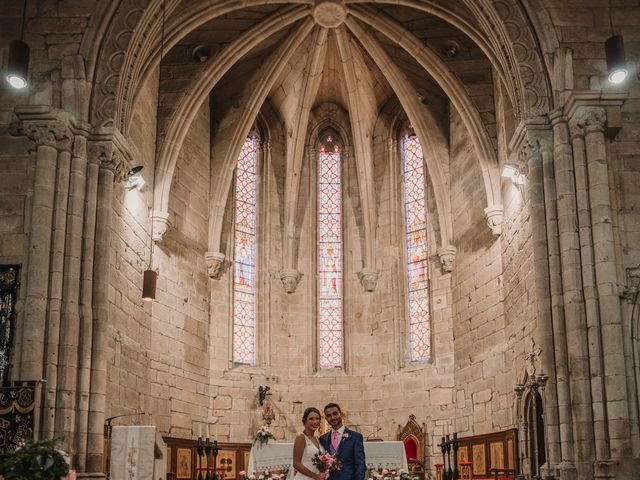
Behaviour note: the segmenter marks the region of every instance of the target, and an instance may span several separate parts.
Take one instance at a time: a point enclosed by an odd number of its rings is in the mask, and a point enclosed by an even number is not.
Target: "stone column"
[[[584,140],[584,129],[582,123],[573,120],[570,125],[573,153],[580,249],[581,264],[587,329],[591,393],[592,401],[591,405],[593,422],[595,455],[596,463],[609,458],[608,441],[604,403],[603,363],[600,330],[600,316],[595,278],[595,267],[591,228],[590,207],[588,194],[586,162]],[[596,478],[600,478],[597,468],[595,472]]]
[[[26,134],[36,142],[36,162],[31,220],[32,224],[29,238],[24,323],[30,327],[22,329],[20,368],[15,377],[22,380],[40,380],[43,376],[43,357],[45,336],[47,300],[49,292],[49,277],[43,272],[48,272],[50,259],[57,156],[56,132],[59,127],[54,123],[48,124],[31,124],[25,125]]]
[[[65,438],[65,451],[75,451],[76,421],[77,409],[76,398],[77,394],[78,356],[78,349],[80,334],[80,313],[79,309],[84,212],[87,158],[86,151],[86,131],[75,136],[74,147],[71,165],[69,188],[69,204],[67,212],[67,226],[65,248],[62,309],[62,317],[60,333],[59,363],[58,372],[56,434]]]
[[[581,477],[592,477],[593,435],[588,344],[586,328],[586,317],[582,287],[582,275],[575,186],[574,179],[572,147],[569,141],[569,132],[567,120],[559,109],[550,114],[553,127],[553,138],[559,238],[562,270],[562,285],[568,361],[570,366],[570,386],[576,466]]]
[[[45,377],[47,382],[44,388],[43,433],[45,438],[53,438],[55,434],[55,423],[59,413],[56,408],[57,373],[59,358],[59,349],[61,310],[63,283],[64,255],[69,189],[69,181],[72,134],[66,130],[58,133],[58,153],[56,177],[56,188],[54,200],[53,229],[52,234],[51,257],[48,270],[49,274],[49,296],[47,312],[45,363]]]
[[[114,179],[121,176],[121,161],[119,152],[107,148],[106,155],[100,165],[98,181],[96,220],[95,249],[93,295],[93,323],[92,356],[90,381],[91,387],[89,403],[87,461],[86,467],[89,472],[100,472],[102,468],[103,454],[103,437],[105,417],[107,376],[107,344],[109,328],[109,306],[108,291],[110,287],[110,270],[111,266],[110,257],[111,252],[110,243],[112,235],[111,223],[113,210],[113,201]]]
[[[97,192],[100,160],[97,150],[89,150],[86,171],[86,181],[84,214],[82,252],[80,300],[79,364],[78,373],[77,418],[76,439],[77,471],[86,472],[86,458],[87,450],[89,403],[91,372],[91,356],[93,329],[93,268],[96,224]]]
[[[561,268],[556,198],[555,175],[552,152],[550,143],[546,138],[539,145],[542,162],[543,184],[545,204],[549,269],[549,286],[551,294],[551,310],[553,325],[555,362],[557,386],[558,413],[561,453],[561,461],[558,467],[561,471],[561,478],[575,478],[574,449],[569,381],[569,369],[566,338],[566,331],[563,305],[564,301],[562,287]]]
[[[555,366],[553,321],[551,309],[550,280],[547,243],[545,204],[545,195],[543,181],[542,158],[537,140],[524,146],[521,152],[521,161],[526,162],[528,169],[528,191],[534,258],[535,279],[536,283],[537,315],[538,319],[535,334],[535,342],[541,349],[541,359],[544,372],[550,376],[546,393],[546,426],[548,430],[549,451],[550,455],[549,462],[552,467],[561,463],[559,423],[558,416],[557,382]],[[523,416],[523,423],[527,423]],[[524,442],[524,434],[521,440]]]
[[[629,406],[627,394],[623,340],[624,336],[616,270],[616,261],[613,230],[607,155],[605,144],[604,129],[606,119],[604,109],[592,108],[584,112],[586,154],[592,229],[595,258],[595,274],[601,318],[602,351],[604,362],[605,396],[605,413],[608,423],[611,459],[618,461],[631,458],[631,435],[629,423]]]

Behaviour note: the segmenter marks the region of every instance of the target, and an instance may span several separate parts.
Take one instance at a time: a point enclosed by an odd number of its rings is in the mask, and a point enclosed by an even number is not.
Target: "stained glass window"
[[[339,368],[343,365],[343,324],[342,301],[342,207],[341,184],[341,162],[339,146],[329,143],[320,148],[318,163],[317,225],[318,256],[317,260],[318,278],[317,286],[318,290],[319,358],[320,369]],[[333,142],[332,138],[328,136],[326,142]]]
[[[405,137],[402,143],[404,183],[404,200],[406,239],[408,299],[409,337],[410,361],[425,361],[431,357],[431,343],[429,297],[427,233],[425,190],[425,169],[422,148],[419,140],[415,135]]]
[[[233,306],[233,361],[237,363],[253,365],[255,361],[256,298],[256,210],[257,160],[257,140],[254,136],[246,139],[242,147],[237,163],[234,199],[234,245]]]

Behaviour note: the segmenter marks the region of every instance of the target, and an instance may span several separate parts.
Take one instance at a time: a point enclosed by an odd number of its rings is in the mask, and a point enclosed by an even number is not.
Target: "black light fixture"
[[[147,269],[143,274],[142,300],[146,301],[152,301],[156,299],[156,291],[158,274],[157,270],[152,270],[152,263],[154,246],[153,231],[153,214],[155,206],[156,167],[158,158],[159,121],[156,121],[156,151],[155,162],[153,172],[153,189],[151,193],[152,197],[151,224],[150,233],[151,243],[149,263]],[[165,16],[166,0],[162,0],[162,7],[161,43],[159,69],[161,72],[161,65],[164,54],[165,24]],[[139,174],[143,167],[134,167],[132,171],[139,169],[135,173]]]
[[[28,83],[28,71],[30,52],[29,46],[23,41],[26,19],[26,8],[27,0],[24,0],[23,8],[22,21],[20,40],[11,40],[9,47],[9,52],[7,74],[6,78],[8,82],[13,88],[20,89],[27,87]]]
[[[156,296],[156,287],[157,285],[158,271],[149,269],[144,271],[143,278],[143,282],[142,297],[144,301],[151,301],[155,300]]]
[[[142,173],[143,166],[139,165],[134,167],[128,172],[126,182],[126,186],[129,190],[136,189],[141,190],[144,186],[146,182],[143,177],[141,171]]]
[[[608,76],[608,80],[614,84],[620,84],[626,79],[628,72],[626,63],[623,36],[614,34],[612,18],[612,1],[609,0],[609,16],[611,32],[611,37],[605,41],[605,50]]]

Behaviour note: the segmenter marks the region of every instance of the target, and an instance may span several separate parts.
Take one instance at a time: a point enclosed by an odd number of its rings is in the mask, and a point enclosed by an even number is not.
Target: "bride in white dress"
[[[292,480],[325,480],[325,474],[320,472],[313,463],[313,459],[316,454],[324,450],[315,436],[315,433],[319,427],[321,419],[319,410],[314,407],[309,407],[304,411],[302,419],[305,431],[296,437],[293,450],[293,469],[295,473]]]

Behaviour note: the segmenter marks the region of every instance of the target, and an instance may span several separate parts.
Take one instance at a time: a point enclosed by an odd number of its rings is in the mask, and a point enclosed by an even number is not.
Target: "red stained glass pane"
[[[343,362],[342,276],[343,259],[342,254],[342,209],[341,186],[341,162],[339,148],[329,152],[322,146],[318,161],[318,232],[317,236],[318,246],[318,286],[319,364],[321,369],[342,367]]]
[[[407,268],[408,302],[410,361],[424,361],[431,358],[430,316],[429,305],[428,251],[426,223],[425,176],[424,159],[420,142],[416,136],[408,136],[403,141],[404,200],[406,236]]]
[[[257,165],[257,139],[253,137],[247,139],[243,145],[237,163],[234,197],[234,247],[233,280],[233,362],[253,365],[255,361],[255,293],[256,280],[255,276],[256,256],[256,203]]]

